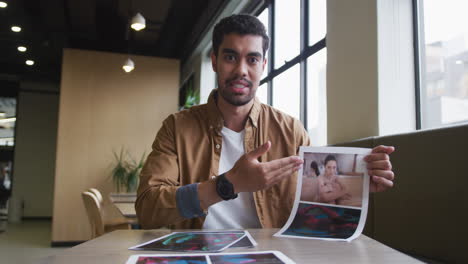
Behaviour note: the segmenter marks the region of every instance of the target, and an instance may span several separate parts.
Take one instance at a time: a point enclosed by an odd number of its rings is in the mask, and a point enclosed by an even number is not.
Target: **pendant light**
[[[134,71],[135,66],[134,61],[129,58],[128,58],[125,63],[122,67],[125,72],[128,73],[132,71],[133,69]]]
[[[139,13],[138,13],[132,18],[131,23],[131,28],[137,31],[139,31],[145,28],[146,26],[146,22],[144,17]]]

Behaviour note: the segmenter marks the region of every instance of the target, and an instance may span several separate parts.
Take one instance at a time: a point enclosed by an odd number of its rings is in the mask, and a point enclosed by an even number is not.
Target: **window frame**
[[[468,124],[468,119],[447,123],[429,127],[423,127],[423,122],[426,117],[423,114],[424,103],[423,98],[424,93],[423,89],[427,89],[423,84],[425,78],[422,74],[426,74],[425,69],[426,66],[423,59],[426,52],[426,48],[423,35],[425,30],[424,19],[424,0],[412,0],[413,32],[414,63],[415,81],[415,102],[416,130],[423,130],[444,128]]]
[[[300,23],[300,50],[299,54],[278,68],[275,68],[275,16],[275,0],[270,0],[263,6],[257,10],[254,15],[258,16],[266,9],[268,9],[268,26],[267,31],[269,32],[270,40],[270,47],[268,53],[269,62],[266,77],[260,81],[260,86],[267,83],[268,95],[268,104],[273,106],[273,96],[274,94],[273,79],[294,66],[299,63],[300,67],[300,119],[305,129],[308,130],[307,103],[307,59],[314,54],[326,47],[326,35],[322,39],[311,45],[309,45],[309,0],[300,0],[300,12],[301,16]]]
[[[422,130],[422,109],[421,98],[422,92],[421,73],[422,75],[421,66],[421,55],[424,51],[424,47],[420,42],[421,38],[421,34],[423,27],[423,17],[421,17],[422,11],[422,6],[419,0],[412,0],[413,4],[413,12],[412,10],[413,17],[413,37],[414,59],[415,85],[415,108],[416,126],[416,130]]]

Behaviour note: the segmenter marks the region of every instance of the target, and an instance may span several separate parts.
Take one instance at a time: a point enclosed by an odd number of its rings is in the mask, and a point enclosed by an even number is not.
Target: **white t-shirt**
[[[241,192],[235,200],[222,201],[213,205],[208,208],[208,212],[203,227],[205,229],[236,229],[257,228],[261,228],[254,202],[253,194],[249,192]],[[219,166],[219,175],[228,171],[232,168],[237,160],[245,153],[244,144],[244,130],[238,133],[223,126],[221,133],[222,133],[222,147]]]

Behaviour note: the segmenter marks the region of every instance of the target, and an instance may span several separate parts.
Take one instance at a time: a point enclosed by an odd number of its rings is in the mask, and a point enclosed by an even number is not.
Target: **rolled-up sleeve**
[[[181,215],[185,218],[191,218],[203,216],[206,216],[206,213],[201,209],[200,202],[198,194],[198,183],[194,183],[192,184],[186,185],[179,188],[176,193],[177,207]]]

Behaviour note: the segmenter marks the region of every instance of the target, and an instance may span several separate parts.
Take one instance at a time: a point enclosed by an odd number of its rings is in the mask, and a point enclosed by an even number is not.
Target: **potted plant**
[[[192,90],[194,89],[189,88],[187,91],[185,102],[183,108],[183,109],[187,109],[193,106],[194,105],[198,104],[200,100],[200,98],[199,94],[194,91]]]
[[[199,90],[194,89],[194,78],[193,73],[184,83],[180,89],[179,92],[179,110],[187,109],[195,105],[199,104],[200,100],[200,94]]]
[[[117,194],[124,190],[128,193],[136,192],[136,191],[138,185],[139,175],[144,163],[145,153],[144,153],[139,161],[137,161],[131,156],[129,152],[124,150],[124,148],[121,148],[120,153],[113,152],[115,160],[115,165],[112,171],[112,179],[114,184],[116,188]]]

